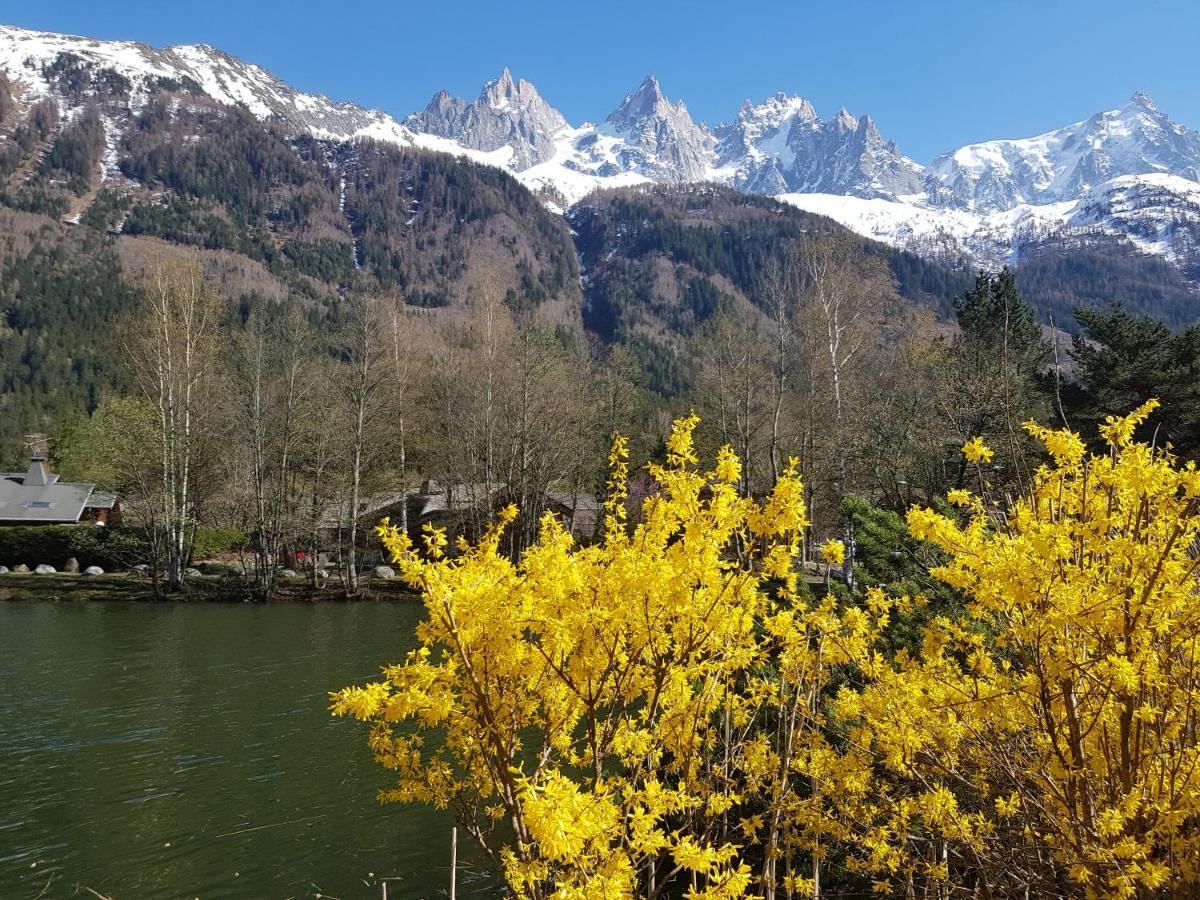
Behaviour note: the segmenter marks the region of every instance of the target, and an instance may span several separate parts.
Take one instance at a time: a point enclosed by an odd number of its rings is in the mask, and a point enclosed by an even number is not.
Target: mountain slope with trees
[[[845,109],[821,120],[810,102],[782,91],[756,104],[746,100],[731,123],[710,127],[692,120],[683,101],[669,102],[651,75],[601,124],[572,125],[529,84],[504,71],[471,102],[438,92],[425,110],[398,121],[385,113],[294,89],[267,71],[204,44],[155,49],[144,44],[30,31],[0,24],[0,69],[9,79],[6,106],[41,105],[39,128],[22,135],[30,151],[52,134],[75,130],[73,151],[50,164],[77,188],[94,161],[112,171],[113,132],[127,133],[130,121],[158,93],[168,91],[196,101],[237,106],[290,136],[345,144],[371,138],[394,146],[450,152],[508,172],[558,210],[599,189],[645,182],[676,184],[701,181],[768,195],[832,217],[858,233],[940,260],[959,259],[993,269],[1013,263],[1046,239],[1092,245],[1101,252],[1115,240],[1126,250],[1161,259],[1196,285],[1200,267],[1200,132],[1174,121],[1139,91],[1120,107],[1031,138],[960,146],[922,167],[881,134],[869,116],[853,116]],[[62,213],[64,200],[38,189],[13,195],[26,207]]]
[[[120,83],[69,73],[74,89],[93,103],[64,124],[50,100],[20,108],[0,75],[0,130],[10,138],[0,149],[0,410],[0,459],[20,461],[22,433],[51,430],[66,416],[89,411],[128,381],[122,360],[128,312],[142,276],[164,260],[197,262],[234,311],[285,301],[302,304],[314,322],[336,326],[348,292],[383,292],[444,318],[458,316],[475,286],[487,280],[509,304],[576,331],[580,328],[581,297],[573,247],[565,222],[542,206],[507,173],[442,154],[369,142],[341,145],[288,136],[277,124],[262,122],[242,109],[220,105],[176,85],[162,85],[134,115],[120,105]]]
[[[297,304],[314,327],[333,333],[343,324],[352,295],[384,295],[427,318],[431,328],[466,329],[485,293],[519,321],[529,317],[562,330],[564,344],[582,344],[587,332],[605,348],[620,347],[642,387],[668,401],[688,396],[712,379],[712,363],[731,353],[731,321],[740,318],[769,333],[778,310],[769,285],[801,248],[831,237],[862,262],[876,342],[900,347],[912,327],[938,332],[952,328],[954,304],[972,285],[969,273],[855,236],[830,220],[772,200],[713,185],[646,185],[596,193],[560,218],[505,171],[445,154],[366,140],[338,143],[292,133],[282,124],[215,101],[185,83],[155,82],[136,109],[121,78],[64,57],[48,76],[81,105],[65,117],[51,100],[23,103],[7,81],[0,82],[0,129],[9,137],[3,159],[0,235],[7,242],[0,284],[5,353],[1,361],[4,457],[19,460],[22,433],[53,430],[64,418],[92,411],[126,384],[127,313],[142,280],[165,261],[198,263],[236,321],[247,322],[254,312]],[[1048,245],[1015,272],[1016,286],[1038,315],[1072,331],[1075,303],[1101,308],[1128,293],[1128,308],[1185,326],[1192,289],[1161,261],[1131,253],[1096,253],[1061,244]],[[696,344],[724,334],[725,350],[700,353]]]
[[[812,237],[849,234],[833,221],[771,200],[712,185],[659,185],[598,192],[568,212],[584,274],[585,323],[603,339],[630,344],[651,373],[656,388],[668,393],[680,391],[688,379],[683,340],[720,312],[764,316],[767,306],[762,273],[772,265],[777,265],[801,242]],[[952,312],[954,299],[970,285],[970,276],[871,241],[853,237],[855,252],[886,265],[898,295],[910,304],[946,316]]]

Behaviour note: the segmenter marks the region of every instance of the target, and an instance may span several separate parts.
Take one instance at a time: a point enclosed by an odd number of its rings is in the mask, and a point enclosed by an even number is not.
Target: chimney
[[[53,477],[47,472],[44,461],[39,458],[35,457],[31,459],[29,467],[24,478],[23,485],[27,487],[32,486],[43,487],[53,482]]]
[[[30,450],[30,463],[23,482],[23,486],[32,486],[43,487],[55,482],[58,478],[47,471],[45,463],[48,453],[48,441],[44,434],[30,434],[25,437]]]

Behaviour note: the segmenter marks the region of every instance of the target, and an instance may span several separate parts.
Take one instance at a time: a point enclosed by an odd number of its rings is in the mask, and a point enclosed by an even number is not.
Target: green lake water
[[[447,896],[451,817],[425,808],[377,804],[375,793],[389,778],[371,759],[364,725],[327,714],[328,691],[373,677],[384,662],[398,662],[414,644],[414,629],[422,610],[412,603],[273,605],[0,602],[0,899],[91,897],[83,885],[115,900],[151,898],[379,898],[379,878],[387,878],[389,899]],[[459,897],[497,896],[496,885],[460,834]]]

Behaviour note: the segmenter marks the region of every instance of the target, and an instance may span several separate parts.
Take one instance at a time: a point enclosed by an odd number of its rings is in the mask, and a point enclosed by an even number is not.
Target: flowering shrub
[[[516,512],[507,509],[480,543],[447,557],[445,535],[429,529],[421,552],[386,522],[379,531],[405,578],[424,595],[427,617],[418,630],[421,646],[380,680],[333,694],[333,711],[369,722],[374,756],[396,776],[382,799],[450,807],[497,863],[517,896],[573,898],[679,895],[711,898],[819,894],[830,879],[856,880],[882,893],[944,892],[952,884],[982,896],[1048,895],[1141,896],[1157,890],[1191,891],[1197,882],[1197,646],[1200,618],[1195,579],[1200,472],[1131,439],[1151,405],[1105,427],[1109,453],[1089,456],[1077,435],[1028,425],[1050,455],[1028,493],[1002,512],[967,490],[953,492],[960,519],[917,507],[907,517],[913,535],[936,544],[948,557],[932,574],[963,594],[966,612],[955,620],[934,617],[924,628],[919,652],[884,652],[883,630],[925,602],[872,588],[850,603],[800,601],[797,558],[807,516],[794,463],[762,503],[738,495],[741,462],[725,448],[709,471],[699,469],[692,441],[694,417],[675,423],[665,465],[650,467],[663,490],[645,503],[636,527],[625,520],[626,444],[614,443],[603,541],[579,549],[554,517],[544,518],[538,543],[515,565],[498,552],[500,533]],[[828,565],[841,564],[845,547],[833,541],[821,549]],[[963,449],[980,466],[992,457],[980,440]]]

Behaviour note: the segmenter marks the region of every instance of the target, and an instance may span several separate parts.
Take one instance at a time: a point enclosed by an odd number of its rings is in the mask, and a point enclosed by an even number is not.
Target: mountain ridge
[[[952,149],[924,167],[909,158],[865,115],[856,117],[843,108],[825,120],[803,96],[779,92],[756,104],[746,100],[731,123],[709,127],[693,120],[683,100],[669,100],[651,74],[600,123],[573,125],[527,81],[515,79],[507,67],[470,102],[439,90],[424,109],[399,120],[382,111],[294,89],[264,69],[202,43],[157,49],[133,41],[104,41],[0,26],[0,66],[18,86],[25,105],[49,97],[67,118],[85,105],[87,79],[108,78],[125,90],[132,111],[163,83],[246,109],[260,119],[280,122],[291,132],[334,142],[371,140],[450,153],[507,170],[553,210],[562,212],[597,188],[656,183],[713,182],[772,197],[831,217],[861,234],[944,261],[989,268],[1018,261],[1024,248],[1050,240],[1096,233],[1169,261],[1194,280],[1200,278],[1200,215],[1195,198],[1200,182],[1200,133],[1171,121],[1145,94],[1135,93],[1126,105],[1030,138],[979,142]],[[110,145],[114,124],[106,113],[101,118]]]

